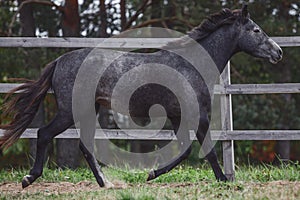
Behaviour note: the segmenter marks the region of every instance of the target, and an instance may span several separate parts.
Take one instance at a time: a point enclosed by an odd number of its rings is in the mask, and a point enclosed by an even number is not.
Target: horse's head
[[[256,23],[251,20],[247,9],[247,5],[244,5],[241,12],[240,16],[237,21],[236,23],[238,27],[239,30],[238,49],[256,57],[264,58],[269,59],[270,62],[274,64],[275,63],[279,62],[282,58],[283,53],[282,50],[277,43],[276,43],[270,38],[268,36]]]

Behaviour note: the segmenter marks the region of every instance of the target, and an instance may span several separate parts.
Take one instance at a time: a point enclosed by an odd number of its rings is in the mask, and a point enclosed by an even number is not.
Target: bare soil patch
[[[36,183],[24,189],[23,190],[20,183],[10,182],[0,183],[0,192],[3,194],[17,195],[18,194],[33,194],[38,193],[49,194],[62,194],[82,192],[89,192],[102,190],[106,190],[109,188],[100,188],[97,183],[88,181],[82,181],[77,183],[63,182],[56,183],[42,182]],[[295,191],[300,191],[300,182],[282,181],[273,181],[271,182],[262,183],[254,182],[245,182],[241,183],[246,191],[249,190],[265,190],[272,191],[285,190],[287,187]],[[195,186],[201,186],[209,184],[208,182],[190,183],[169,183],[159,184],[155,183],[135,184],[128,184],[120,182],[113,182],[114,186],[113,189],[122,189],[129,188],[138,187],[163,188],[179,188]]]

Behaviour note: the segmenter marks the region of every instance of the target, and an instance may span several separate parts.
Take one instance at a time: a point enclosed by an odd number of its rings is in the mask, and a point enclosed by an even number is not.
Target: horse
[[[37,143],[36,158],[33,166],[28,175],[24,176],[22,183],[23,189],[31,184],[43,173],[43,164],[46,148],[50,141],[75,123],[72,111],[72,92],[80,66],[91,51],[89,47],[67,53],[46,65],[39,79],[35,81],[27,82],[12,90],[9,95],[18,92],[14,97],[10,98],[4,106],[6,113],[14,113],[12,121],[8,124],[0,126],[4,130],[4,134],[0,139],[0,148],[4,150],[16,142],[32,121],[38,109],[48,90],[52,88],[56,99],[58,111],[50,123],[38,129],[37,136]],[[246,4],[240,9],[235,10],[223,9],[219,12],[211,15],[186,35],[194,40],[206,50],[221,73],[232,56],[239,52],[245,52],[255,57],[267,59],[272,63],[278,63],[282,58],[283,52],[279,46],[251,19]],[[113,70],[104,74],[97,84],[96,97],[93,102],[96,107],[111,104],[111,90],[114,84],[113,80],[120,78],[124,73],[137,66],[134,62],[145,64],[155,61],[172,67],[181,72],[187,73],[190,82],[195,85],[197,97],[201,111],[196,136],[202,146],[210,124],[210,111],[211,99],[207,92],[207,88],[203,88],[201,77],[193,75],[198,72],[191,70],[186,70],[189,64],[179,56],[175,56],[170,52],[163,49],[153,53],[128,53],[123,55],[120,62],[113,63],[120,70]],[[172,93],[155,84],[145,92],[134,96],[135,101],[131,108],[133,115],[138,116],[146,115],[150,106],[160,102],[165,108],[176,133],[180,127],[181,114],[178,110],[178,104]],[[105,177],[93,152],[80,139],[79,146],[100,187],[109,186],[109,182]],[[183,153],[165,166],[150,171],[147,180],[151,180],[171,170],[183,160],[187,158],[191,151],[190,145]],[[217,180],[222,181],[228,181],[218,162],[215,150],[212,146],[206,154],[206,158],[210,164]],[[183,44],[185,40],[181,38],[176,43]],[[209,137],[207,145],[212,145]],[[183,49],[189,46],[183,45]],[[153,95],[159,99],[153,99]],[[176,106],[169,102],[175,102]]]

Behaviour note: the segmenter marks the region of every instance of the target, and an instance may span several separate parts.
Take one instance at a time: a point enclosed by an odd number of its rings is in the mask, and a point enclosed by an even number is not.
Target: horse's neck
[[[222,28],[212,33],[207,37],[199,42],[207,51],[210,55],[212,59],[213,59],[219,70],[221,72],[223,71],[226,65],[230,59],[237,51],[237,39],[235,33],[234,33],[229,29],[231,28]]]

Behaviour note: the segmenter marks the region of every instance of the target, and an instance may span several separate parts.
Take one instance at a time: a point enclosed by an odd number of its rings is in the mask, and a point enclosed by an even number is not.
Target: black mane
[[[232,10],[226,8],[224,9],[223,9],[219,12],[211,15],[204,20],[199,26],[195,28],[190,32],[187,35],[196,40],[200,40],[204,38],[209,34],[212,32],[213,32],[222,26],[228,24],[233,24],[236,19],[240,16],[241,12],[241,10],[236,10],[232,11]]]
[[[241,10],[231,10],[226,8],[224,9],[223,9],[219,12],[211,15],[204,20],[199,26],[194,28],[194,29],[187,33],[187,35],[182,37],[179,39],[175,41],[170,42],[164,47],[169,48],[183,47],[190,43],[189,42],[191,37],[194,40],[199,41],[205,38],[211,33],[215,31],[222,26],[228,24],[233,24],[237,18],[241,17]]]

